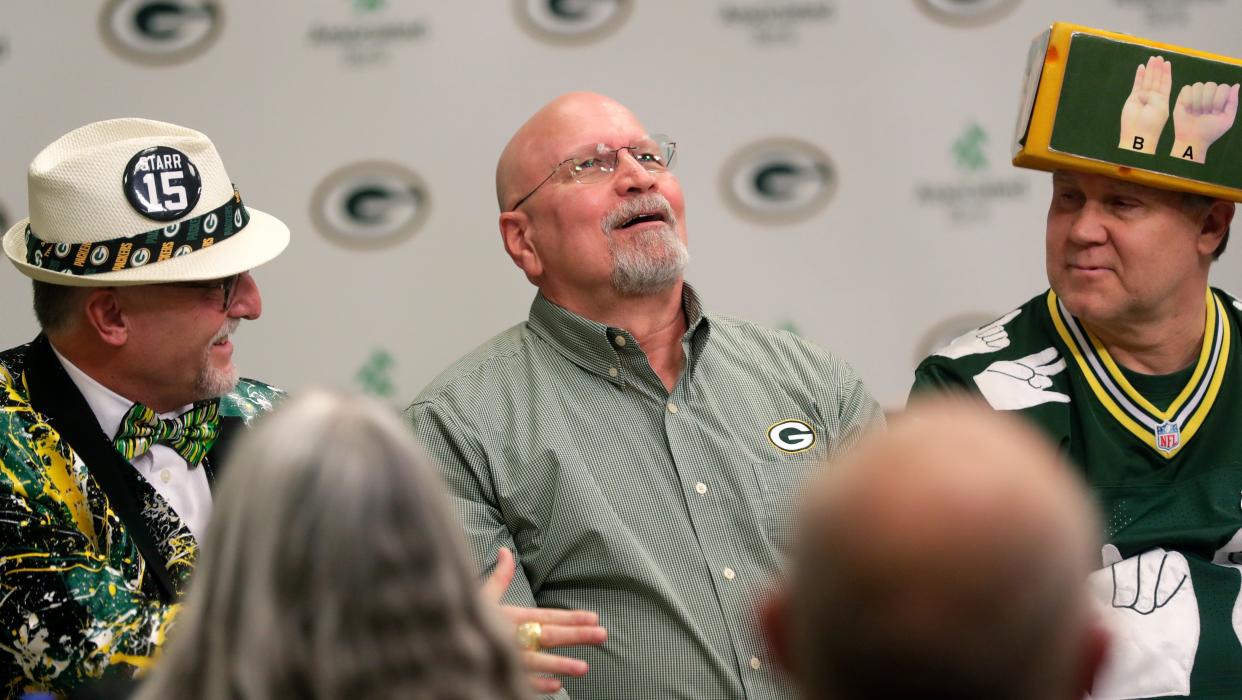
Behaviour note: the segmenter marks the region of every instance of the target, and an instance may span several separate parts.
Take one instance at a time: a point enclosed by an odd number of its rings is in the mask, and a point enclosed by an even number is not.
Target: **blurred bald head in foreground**
[[[1052,700],[1084,697],[1108,645],[1084,584],[1099,548],[1099,525],[1085,490],[1042,437],[1010,417],[953,400],[922,403],[897,420],[889,432],[872,436],[810,486],[805,495],[794,562],[787,586],[764,611],[764,627],[778,656],[795,676],[806,700],[916,697],[925,699]]]

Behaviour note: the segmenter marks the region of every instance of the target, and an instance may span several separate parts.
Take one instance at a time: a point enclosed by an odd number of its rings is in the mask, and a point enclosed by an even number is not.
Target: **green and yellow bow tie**
[[[174,419],[162,419],[150,408],[136,402],[123,418],[113,442],[119,453],[130,461],[150,450],[153,445],[159,443],[166,444],[183,457],[191,468],[200,463],[219,436],[218,411],[218,400],[196,403],[192,409]]]

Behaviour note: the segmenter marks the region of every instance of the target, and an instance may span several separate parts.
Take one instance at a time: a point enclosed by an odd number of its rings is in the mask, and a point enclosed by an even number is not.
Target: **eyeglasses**
[[[164,283],[162,286],[198,289],[220,289],[223,294],[223,301],[222,310],[227,311],[234,300],[236,289],[242,273],[239,273],[231,276],[212,280]]]
[[[618,167],[621,151],[629,151],[636,162],[649,172],[660,175],[671,170],[676,152],[676,142],[661,134],[653,134],[635,144],[612,149],[603,144],[584,146],[569,157],[557,164],[549,174],[533,189],[514,204],[508,211],[513,211],[532,196],[564,166],[569,165],[569,170],[575,181],[584,184],[598,183],[610,179]]]

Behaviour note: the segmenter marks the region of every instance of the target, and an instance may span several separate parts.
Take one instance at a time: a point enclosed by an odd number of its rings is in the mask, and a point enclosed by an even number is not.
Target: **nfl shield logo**
[[[1155,442],[1158,449],[1164,452],[1170,452],[1175,449],[1180,445],[1180,429],[1176,424],[1167,421],[1158,425],[1155,430]]]

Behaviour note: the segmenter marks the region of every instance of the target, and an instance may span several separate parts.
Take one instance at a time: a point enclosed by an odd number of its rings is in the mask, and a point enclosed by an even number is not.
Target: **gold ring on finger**
[[[542,633],[542,628],[539,622],[525,622],[517,626],[517,636],[519,647],[525,650],[532,651],[539,651],[542,647],[541,643]]]

